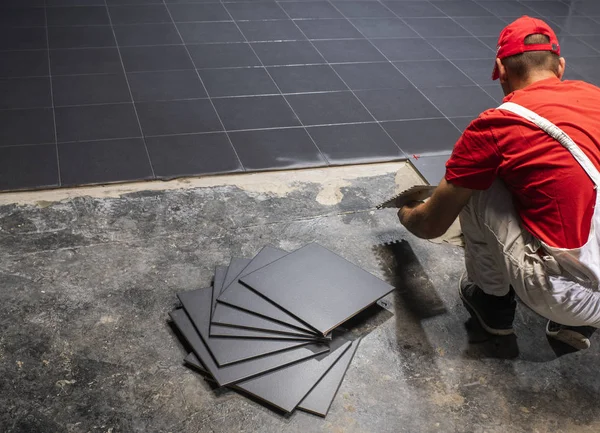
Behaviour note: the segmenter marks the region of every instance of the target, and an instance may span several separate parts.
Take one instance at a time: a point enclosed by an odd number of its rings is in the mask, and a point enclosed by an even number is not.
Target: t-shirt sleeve
[[[446,164],[446,170],[445,179],[452,184],[462,187],[477,190],[485,190],[491,186],[496,177],[501,160],[500,154],[486,115],[484,113],[470,124],[456,143],[451,156]]]

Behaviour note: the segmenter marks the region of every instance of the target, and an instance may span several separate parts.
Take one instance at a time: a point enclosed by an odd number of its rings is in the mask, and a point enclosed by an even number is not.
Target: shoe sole
[[[462,288],[459,282],[459,295],[465,307],[468,311],[472,317],[476,318],[477,320],[484,330],[490,334],[498,336],[508,336],[514,334],[514,328],[504,329],[497,329],[489,327],[484,321],[477,311],[466,299],[462,292]]]
[[[583,350],[588,349],[591,345],[590,340],[578,332],[567,329],[562,329],[558,331],[554,332],[550,331],[546,328],[546,335],[551,338],[564,343],[578,350]]]

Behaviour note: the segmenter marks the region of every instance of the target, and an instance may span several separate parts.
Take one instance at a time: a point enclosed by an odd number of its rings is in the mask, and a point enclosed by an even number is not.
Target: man
[[[566,67],[556,35],[544,21],[524,16],[509,24],[500,34],[492,79],[499,79],[506,96],[502,107],[485,111],[470,124],[458,141],[446,166],[446,175],[427,202],[411,203],[399,210],[400,222],[421,239],[441,236],[459,215],[465,241],[466,273],[461,280],[459,292],[464,305],[490,334],[511,335],[516,305],[515,294],[529,307],[549,320],[546,333],[580,350],[589,347],[589,336],[600,324],[600,203],[596,191],[600,181],[600,89],[580,81],[561,81]]]

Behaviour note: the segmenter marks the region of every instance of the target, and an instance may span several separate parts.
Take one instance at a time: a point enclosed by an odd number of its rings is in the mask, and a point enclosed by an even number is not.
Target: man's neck
[[[556,74],[552,72],[548,71],[540,71],[542,72],[533,73],[529,75],[527,79],[517,82],[513,86],[512,92],[523,89],[527,87],[540,81],[545,80],[551,78],[557,78]]]

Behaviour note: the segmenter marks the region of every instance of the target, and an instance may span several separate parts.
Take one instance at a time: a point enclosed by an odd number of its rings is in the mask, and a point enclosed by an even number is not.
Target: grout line
[[[131,100],[138,125],[150,167],[153,179],[157,179],[154,169],[144,135],[144,133],[139,116],[129,81],[126,68],[125,68],[120,48],[118,45],[115,31],[113,26],[109,8],[105,0],[105,8],[108,18],[113,37],[115,41],[117,51],[125,78]]]

